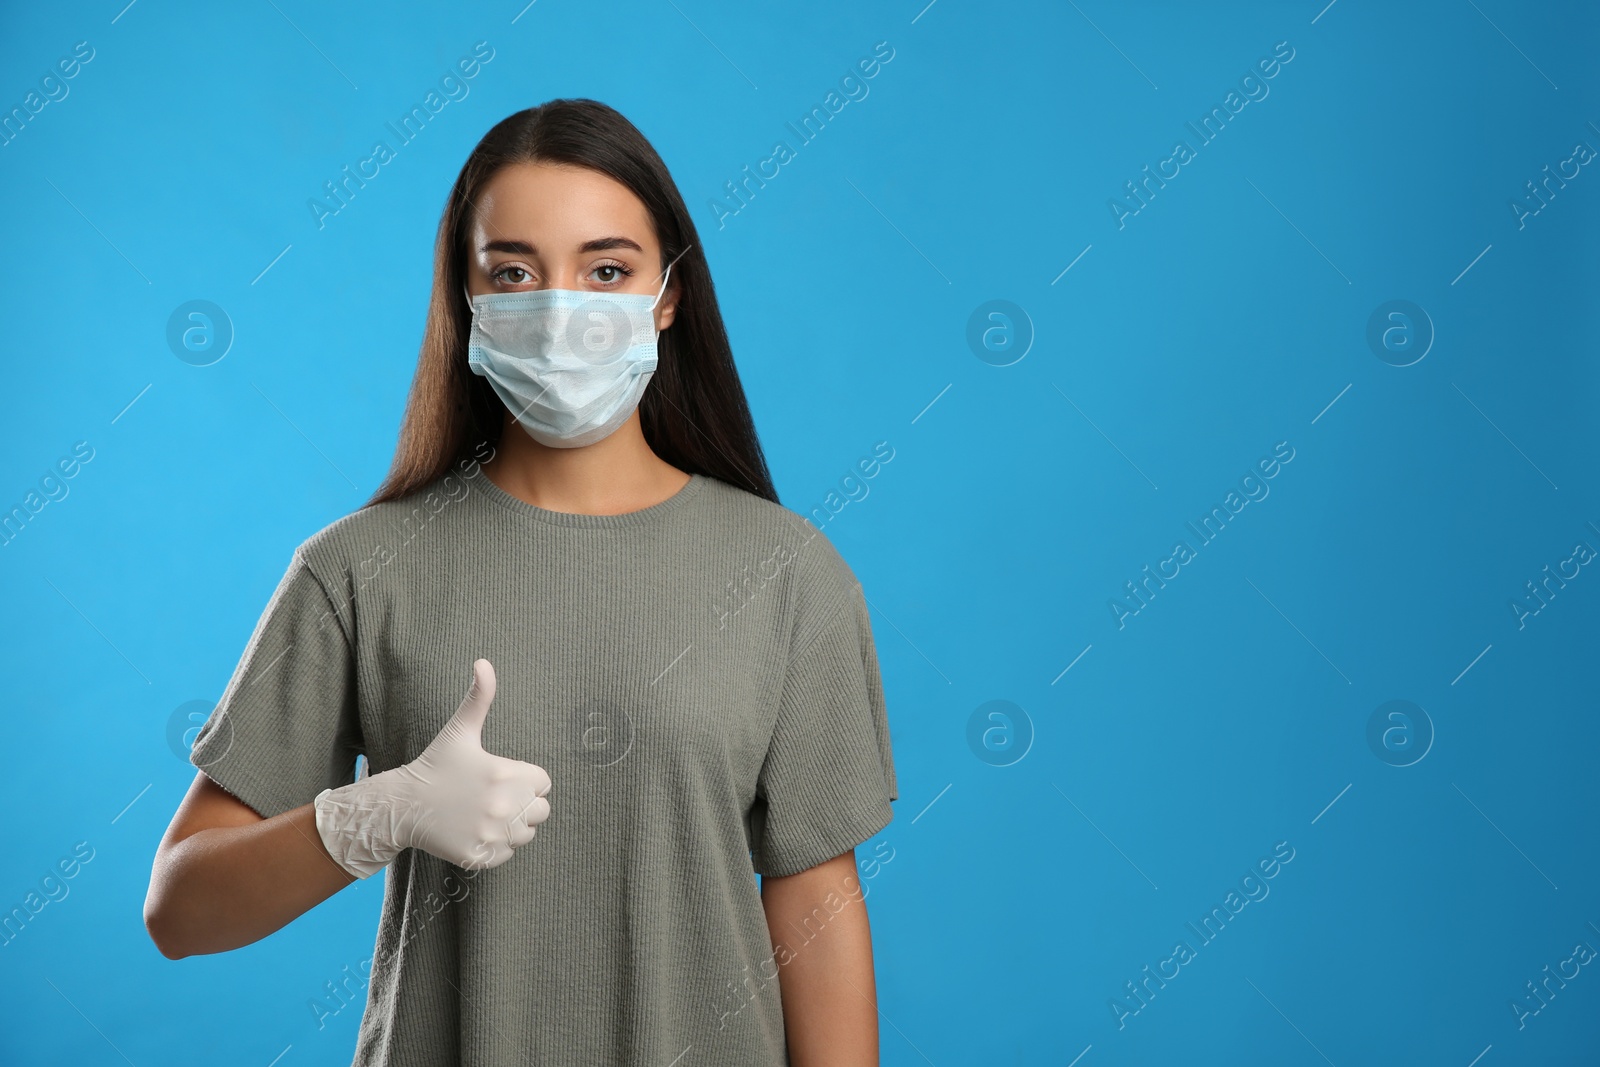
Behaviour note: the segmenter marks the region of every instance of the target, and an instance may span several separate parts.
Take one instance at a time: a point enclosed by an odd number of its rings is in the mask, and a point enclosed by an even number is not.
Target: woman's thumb
[[[495,696],[496,680],[493,666],[487,659],[479,658],[472,663],[473,676],[467,692],[453,718],[462,735],[472,738],[481,748],[481,731],[489,708]]]

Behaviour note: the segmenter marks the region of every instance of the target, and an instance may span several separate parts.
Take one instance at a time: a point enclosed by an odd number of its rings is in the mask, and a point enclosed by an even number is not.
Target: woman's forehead
[[[655,239],[646,206],[626,186],[604,174],[587,168],[548,163],[521,163],[504,166],[486,182],[476,204],[474,246],[480,248],[491,242],[520,242],[546,254],[583,250],[584,245],[619,238],[647,249]]]

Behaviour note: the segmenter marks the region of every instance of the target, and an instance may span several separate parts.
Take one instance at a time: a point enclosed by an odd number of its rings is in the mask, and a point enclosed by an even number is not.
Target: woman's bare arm
[[[198,773],[158,847],[144,908],[145,928],[162,954],[171,959],[231,950],[254,942],[274,932],[355,880],[330,857],[316,828],[314,806],[309,803],[267,819],[217,785],[203,771]]]
[[[853,851],[791,876],[762,878],[762,899],[779,966],[779,982],[791,1067],[877,1067],[879,1061],[876,998],[869,922]]]

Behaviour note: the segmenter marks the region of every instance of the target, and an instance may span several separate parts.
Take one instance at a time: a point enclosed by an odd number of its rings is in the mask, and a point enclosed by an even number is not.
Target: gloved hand
[[[493,667],[485,658],[473,662],[473,682],[458,709],[423,752],[413,761],[340,787],[323,790],[314,800],[317,830],[334,861],[356,878],[366,878],[386,866],[405,847],[415,847],[466,869],[487,869],[507,862],[515,848],[530,841],[551,810],[546,795],[551,785],[547,771],[537,765],[488,753],[481,746],[481,730],[496,689]]]

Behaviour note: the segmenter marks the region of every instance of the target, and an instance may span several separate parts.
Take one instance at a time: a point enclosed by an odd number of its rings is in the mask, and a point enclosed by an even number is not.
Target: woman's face
[[[655,295],[661,288],[661,250],[645,205],[626,187],[600,172],[562,164],[523,163],[504,166],[487,181],[477,202],[471,230],[467,282],[472,295],[552,288],[593,292],[610,291]],[[678,288],[675,278],[654,309],[656,329],[664,330],[673,322]]]

